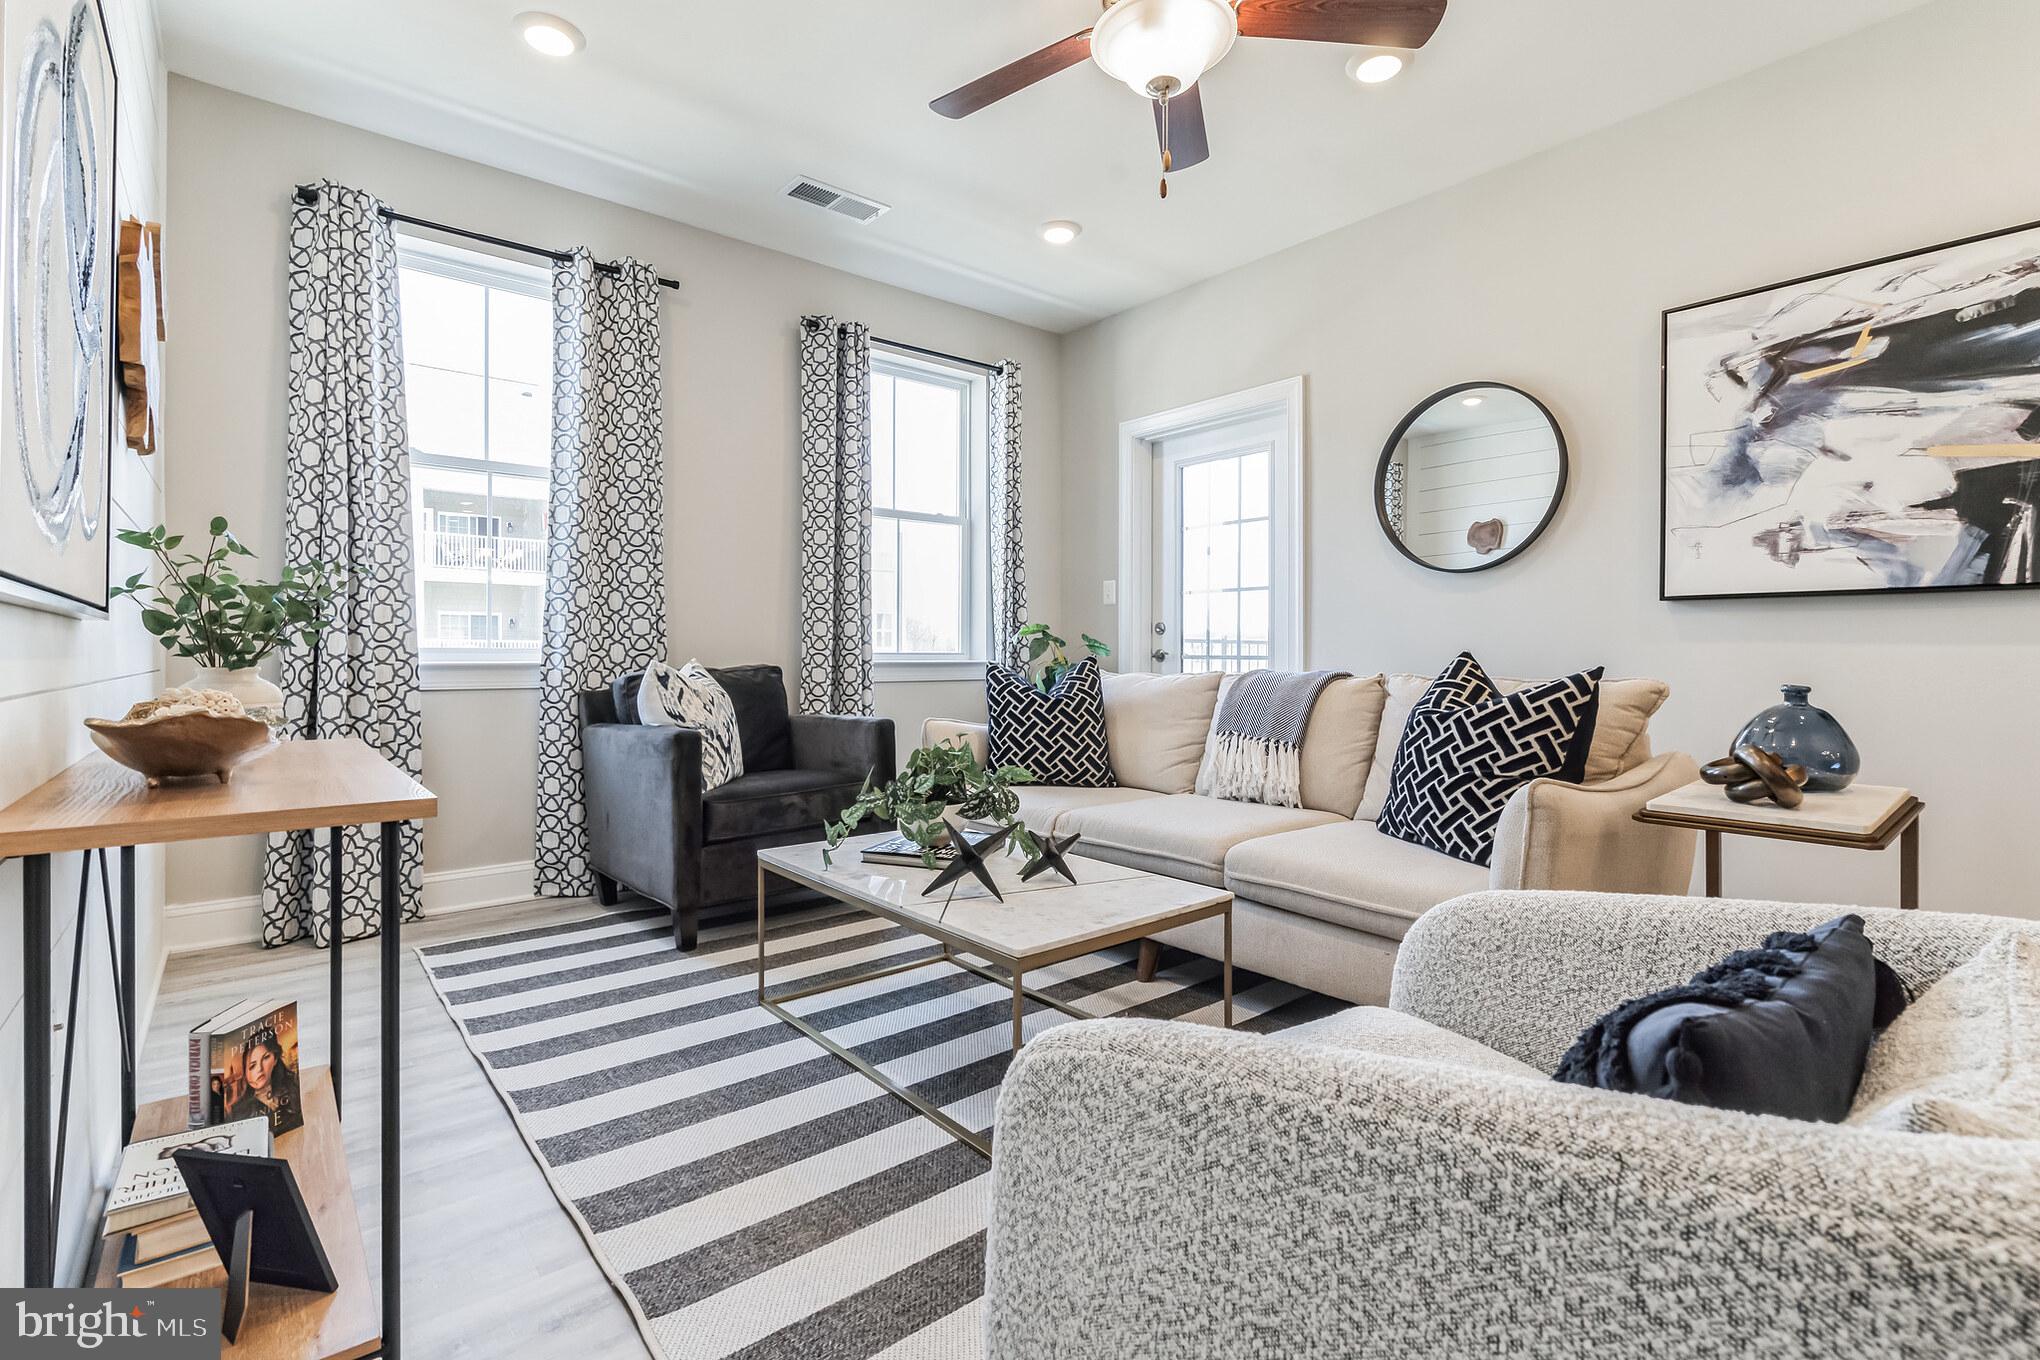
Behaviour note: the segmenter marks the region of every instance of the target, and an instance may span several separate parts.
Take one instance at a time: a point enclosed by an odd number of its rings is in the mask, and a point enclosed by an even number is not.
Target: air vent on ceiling
[[[859,223],[869,223],[889,210],[889,205],[842,190],[808,177],[802,177],[791,182],[784,190],[785,196],[847,217]]]

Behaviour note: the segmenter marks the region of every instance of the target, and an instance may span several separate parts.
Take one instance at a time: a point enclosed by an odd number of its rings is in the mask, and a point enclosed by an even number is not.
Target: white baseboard
[[[164,935],[167,953],[172,955],[256,941],[261,939],[261,899],[257,896],[169,904],[165,909]],[[528,900],[534,895],[531,861],[428,872],[424,877],[422,911],[427,916],[445,915]]]

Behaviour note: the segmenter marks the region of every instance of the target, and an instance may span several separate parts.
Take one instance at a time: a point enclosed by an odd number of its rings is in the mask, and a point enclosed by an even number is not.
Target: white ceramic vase
[[[200,667],[188,687],[194,689],[222,691],[238,699],[249,715],[265,721],[273,730],[282,724],[284,713],[284,696],[279,687],[261,675],[256,667],[229,668],[217,667]]]

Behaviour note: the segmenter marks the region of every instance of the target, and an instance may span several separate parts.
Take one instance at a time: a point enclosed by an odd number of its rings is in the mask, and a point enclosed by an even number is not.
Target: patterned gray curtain
[[[991,657],[1013,666],[1025,664],[1025,648],[1015,640],[1018,630],[1028,622],[1022,507],[1021,369],[1018,363],[1007,359],[990,377],[989,534],[992,637]]]
[[[801,616],[799,710],[803,713],[872,714],[874,697],[870,630],[871,528],[869,411],[870,336],[867,327],[822,316],[803,317],[800,354],[801,524]]]
[[[584,896],[594,889],[587,855],[577,694],[665,658],[663,526],[663,420],[659,283],[651,267],[626,258],[613,273],[600,270],[585,249],[554,267],[552,459],[542,653],[534,883],[539,896]]]
[[[281,653],[286,735],[325,738],[356,736],[416,778],[421,772],[421,716],[414,606],[414,568],[395,236],[375,196],[323,181],[315,203],[294,208],[289,246],[284,562],[319,560],[344,566],[348,577],[331,625],[315,647]],[[327,907],[328,834],[301,832],[270,836],[263,891],[264,943],[272,947],[309,936],[320,948],[331,944]],[[380,840],[375,827],[344,831],[343,939],[376,934],[380,909]],[[404,919],[416,919],[422,883],[421,826],[412,822],[401,831]]]

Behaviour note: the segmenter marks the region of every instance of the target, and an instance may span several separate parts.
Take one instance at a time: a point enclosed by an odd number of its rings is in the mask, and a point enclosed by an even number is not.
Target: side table
[[[1919,820],[1925,804],[1905,788],[1856,784],[1838,793],[1808,794],[1800,809],[1788,809],[1769,803],[1740,805],[1729,800],[1720,788],[1697,781],[1652,800],[1633,816],[1640,823],[1697,830],[1703,834],[1706,896],[1721,897],[1721,847],[1724,834],[1881,852],[1897,840],[1899,846],[1900,908],[1917,909],[1919,893]]]

